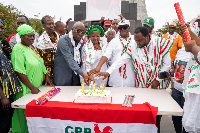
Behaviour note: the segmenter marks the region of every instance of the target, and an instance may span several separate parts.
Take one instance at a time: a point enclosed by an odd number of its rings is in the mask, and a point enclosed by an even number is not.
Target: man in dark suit
[[[80,67],[81,63],[81,52],[84,41],[83,42],[82,38],[85,32],[85,28],[83,23],[81,22],[76,22],[69,33],[69,34],[62,36],[59,40],[57,46],[56,56],[54,62],[54,81],[55,85],[60,86],[76,86],[80,85],[80,80],[79,75],[81,75],[86,83],[87,84],[89,84],[91,78],[92,80],[93,78],[94,77],[89,77],[85,72],[84,74]]]

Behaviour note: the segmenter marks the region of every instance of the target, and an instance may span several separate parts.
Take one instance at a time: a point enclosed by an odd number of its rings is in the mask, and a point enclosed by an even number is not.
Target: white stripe
[[[153,124],[134,123],[97,123],[91,122],[73,121],[67,120],[53,119],[37,117],[27,117],[27,122],[29,133],[89,133],[91,128],[91,133],[94,133],[94,124],[98,124],[100,130],[103,131],[103,128],[107,127],[105,126],[109,126],[113,129],[112,133],[157,133],[157,127]],[[79,132],[75,131],[78,130],[79,130]],[[66,128],[66,132],[65,130]]]

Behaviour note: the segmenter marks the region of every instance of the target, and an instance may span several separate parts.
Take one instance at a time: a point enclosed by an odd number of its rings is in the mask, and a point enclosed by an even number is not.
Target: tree
[[[169,31],[169,24],[171,23],[167,22],[166,21],[165,25],[161,26],[163,27],[159,29],[156,31],[156,34],[160,37],[161,37]],[[173,20],[173,22],[175,22],[177,26],[176,31],[179,35],[180,34],[179,31],[178,24],[179,26],[179,21],[177,20]]]
[[[6,6],[1,3],[0,4],[0,18],[4,23],[4,35],[0,39],[4,39],[8,37],[12,34],[16,33],[16,27],[17,29],[16,22],[18,15],[22,14],[22,12],[21,12],[16,8],[12,5],[6,5]]]
[[[29,19],[30,25],[40,36],[42,34],[44,30],[40,19],[36,18],[31,18]]]

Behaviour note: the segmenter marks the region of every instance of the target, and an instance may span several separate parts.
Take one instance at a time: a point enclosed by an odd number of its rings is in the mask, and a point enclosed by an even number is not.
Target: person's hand
[[[177,82],[182,84],[184,80],[184,76],[182,77],[175,81],[177,81]]]
[[[122,20],[124,18],[122,14],[123,13],[119,14],[119,18],[120,16]]]
[[[184,25],[180,23],[179,26],[179,30],[182,35],[183,35],[183,34],[188,27],[189,32],[191,30],[190,27],[191,26],[187,23]]]
[[[38,94],[40,91],[38,88],[34,87],[30,89],[32,94]]]
[[[92,80],[94,84],[95,82],[93,75],[90,75],[89,78],[89,83],[88,84],[92,83],[91,82]]]
[[[88,72],[88,75],[92,75],[97,73],[100,72],[101,68],[99,68],[97,67],[93,69]]]
[[[104,22],[105,17],[102,16],[99,22],[100,23]]]
[[[154,89],[155,89],[159,86],[160,82],[155,79],[154,79],[151,84],[151,88]]]
[[[46,74],[45,77],[45,85],[49,84],[51,87],[55,87],[55,86],[50,78],[48,74]]]
[[[88,75],[84,73],[83,72],[82,76],[84,80],[84,81],[89,87],[90,82],[88,81],[90,80]]]
[[[10,54],[12,50],[10,47],[4,46],[2,47],[4,48],[2,48],[6,55],[10,55]]]
[[[10,103],[7,97],[2,97],[2,99],[0,100],[3,112],[4,111],[9,110],[10,106]]]
[[[192,52],[192,49],[195,45],[196,47],[196,41],[194,40],[192,40],[188,42],[184,42],[185,50],[187,52]]]
[[[172,76],[169,77],[174,77],[174,72],[175,74],[174,68],[170,71],[170,75]]]
[[[67,21],[67,23],[73,19],[71,18],[70,17]]]
[[[99,72],[94,76],[97,77],[104,76],[104,79],[103,77],[102,81],[108,77],[109,75],[109,73],[107,72]]]

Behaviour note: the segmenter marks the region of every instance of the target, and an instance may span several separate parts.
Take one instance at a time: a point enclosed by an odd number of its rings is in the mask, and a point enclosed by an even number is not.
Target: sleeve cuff
[[[199,63],[200,61],[200,53],[199,51],[197,56]]]
[[[106,53],[102,55],[105,56],[107,59],[108,57],[108,61],[110,59],[111,55],[107,55]]]
[[[163,80],[161,78],[160,80],[157,76],[156,80],[160,82]]]
[[[77,73],[82,76],[83,72],[81,69],[81,68],[77,70]]]
[[[108,72],[110,74],[114,71],[111,69],[109,69],[105,72]]]

